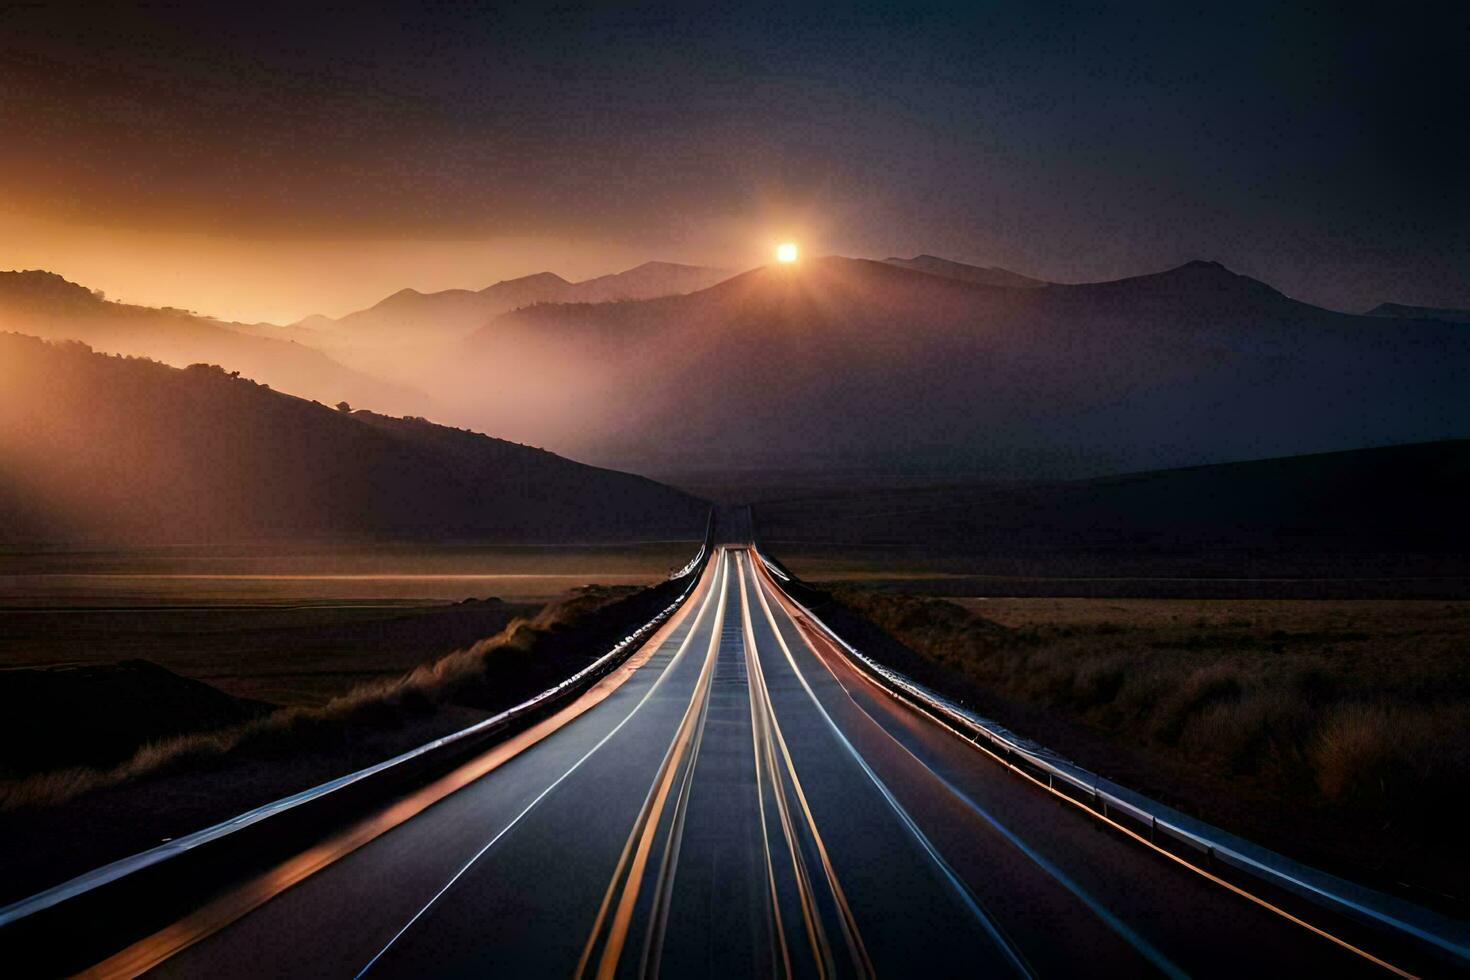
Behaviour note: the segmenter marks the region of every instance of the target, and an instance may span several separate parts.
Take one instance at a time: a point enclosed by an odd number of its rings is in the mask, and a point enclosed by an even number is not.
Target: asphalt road
[[[988,975],[1391,975],[1367,958],[1126,838],[1015,775],[935,723],[879,691],[809,631],[745,549],[721,549],[681,613],[653,640],[647,660],[607,681],[581,710],[518,751],[501,750],[485,774],[302,877],[255,883],[253,910],[192,928],[188,945],[153,964],[145,944],[102,970],[130,972],[129,962],[169,976],[536,976],[665,974],[669,976]]]

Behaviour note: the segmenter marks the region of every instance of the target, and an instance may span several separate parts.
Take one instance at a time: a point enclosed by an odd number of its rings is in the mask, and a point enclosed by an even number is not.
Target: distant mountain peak
[[[1238,275],[1218,261],[1202,259],[1193,259],[1171,271],[1190,270],[1205,273],[1223,273],[1234,276]]]
[[[522,286],[553,287],[564,287],[570,285],[568,280],[550,271],[543,271],[536,273],[511,279],[499,281],[480,290],[482,294],[495,290],[499,287]]]
[[[1290,301],[1284,294],[1268,284],[1250,276],[1236,272],[1217,261],[1197,259],[1160,272],[1127,278],[1097,285],[1107,287],[1166,289],[1184,292],[1204,291],[1219,296],[1233,295],[1244,298]]]

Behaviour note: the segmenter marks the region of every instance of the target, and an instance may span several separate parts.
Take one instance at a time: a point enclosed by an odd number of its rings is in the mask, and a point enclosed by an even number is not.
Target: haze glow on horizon
[[[0,271],[41,269],[105,294],[108,300],[156,308],[173,307],[228,321],[289,325],[314,314],[336,317],[370,307],[404,287],[426,293],[452,289],[480,290],[499,281],[550,271],[573,282],[625,271],[651,260],[727,269],[732,275],[765,263],[771,254],[768,234],[756,229],[786,223],[787,206],[767,205],[756,208],[750,218],[709,229],[701,242],[648,243],[551,236],[501,236],[457,239],[377,238],[256,238],[72,222],[0,209]],[[801,216],[807,233],[815,223],[809,214]]]
[[[0,211],[0,270],[44,269],[91,289],[101,289],[110,300],[152,307],[174,306],[225,320],[287,324],[316,313],[334,317],[368,307],[404,287],[430,292],[454,288],[480,289],[501,280],[550,271],[574,281],[622,271],[649,260],[668,257],[635,244],[567,238],[502,236],[477,239],[262,239],[64,222]],[[692,251],[671,261],[711,264],[709,255]]]

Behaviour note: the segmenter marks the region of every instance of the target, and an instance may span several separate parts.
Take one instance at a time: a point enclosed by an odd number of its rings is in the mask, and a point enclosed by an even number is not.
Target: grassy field
[[[1462,839],[1459,803],[1470,775],[1470,602],[1429,600],[1195,600],[1056,598],[937,599],[848,586],[834,595],[937,669],[931,678],[1009,725],[1117,779],[1270,845],[1385,883],[1411,882],[1433,897],[1462,902],[1470,855]]]
[[[697,544],[673,542],[625,547],[491,548],[476,547],[266,548],[161,549],[152,551],[0,553],[0,669],[145,659],[239,697],[282,705],[319,704],[360,683],[398,674],[498,632],[515,616],[528,614],[573,589],[590,583],[611,586],[651,584],[689,559]]]

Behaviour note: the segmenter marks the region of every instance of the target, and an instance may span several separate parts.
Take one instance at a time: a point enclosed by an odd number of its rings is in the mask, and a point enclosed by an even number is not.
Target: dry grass
[[[65,802],[87,792],[177,770],[223,767],[235,752],[280,757],[330,746],[351,738],[353,730],[397,728],[453,702],[491,709],[521,696],[518,692],[551,683],[570,672],[560,660],[539,664],[531,660],[560,628],[588,617],[626,594],[628,590],[587,587],[529,619],[516,619],[498,634],[391,679],[364,683],[322,705],[286,707],[251,721],[221,730],[180,736],[144,745],[127,761],[110,769],[70,768],[37,774],[0,787],[0,811]]]
[[[1457,807],[1470,773],[1470,602],[1408,601],[1014,599],[948,601],[847,588],[836,593],[839,599],[993,705],[1022,705],[1077,723],[1148,769],[1153,789],[1208,815],[1255,811],[1260,832],[1307,840],[1316,835],[1360,844],[1388,832],[1391,842],[1370,858],[1397,876],[1419,862],[1464,860]],[[1106,770],[1116,757],[1105,751],[1079,761]],[[1320,821],[1332,821],[1333,835],[1318,834]],[[1433,866],[1415,869],[1435,880]]]

